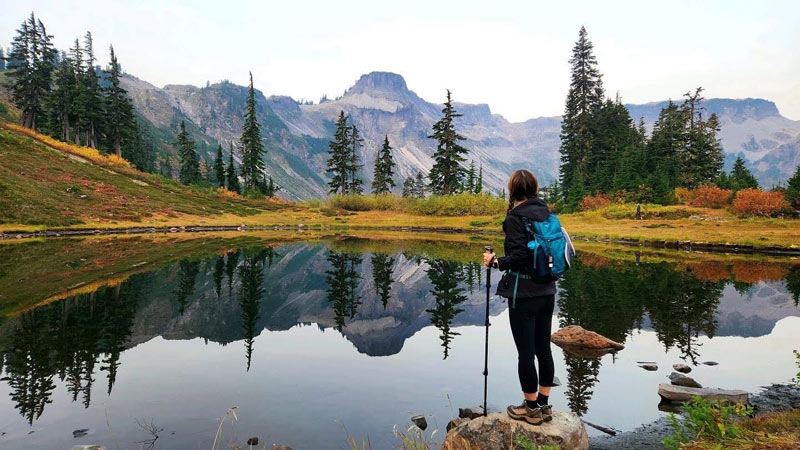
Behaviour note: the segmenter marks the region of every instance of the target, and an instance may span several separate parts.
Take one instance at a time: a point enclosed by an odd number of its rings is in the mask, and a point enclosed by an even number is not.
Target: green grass
[[[441,196],[432,195],[422,199],[403,197],[391,194],[374,196],[368,195],[337,195],[326,201],[325,205],[331,208],[349,211],[390,211],[429,216],[482,216],[503,214],[507,208],[507,202],[503,199],[484,194],[474,195],[465,193],[455,195]],[[305,203],[311,205],[316,203]]]

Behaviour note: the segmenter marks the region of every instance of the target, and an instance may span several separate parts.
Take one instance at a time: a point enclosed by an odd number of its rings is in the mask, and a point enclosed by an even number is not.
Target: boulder
[[[678,363],[680,364],[675,364],[673,365],[673,369],[678,372],[686,374],[687,373],[689,373],[693,370],[688,365]]]
[[[702,386],[692,378],[682,374],[676,372],[672,372],[668,377],[670,380],[672,385],[687,387],[696,388],[702,388]]]
[[[106,447],[98,445],[75,445],[70,448],[70,450],[106,450]]]
[[[606,353],[618,351],[624,349],[624,345],[618,343],[592,331],[586,330],[579,326],[575,325],[571,325],[560,329],[551,336],[551,341],[566,351],[584,357],[599,357]]]
[[[715,366],[719,364],[718,362],[712,361],[707,361],[702,364],[709,366]]]
[[[448,432],[452,429],[462,424],[467,422],[472,419],[459,417],[454,419],[447,423],[446,430]]]
[[[648,371],[656,371],[658,370],[658,366],[657,364],[653,364],[647,363],[648,364],[644,364],[640,365],[640,367]]]
[[[698,396],[706,400],[711,400],[726,401],[732,403],[738,403],[747,404],[749,400],[749,395],[747,391],[739,390],[730,390],[711,388],[697,388],[680,386],[669,384],[659,384],[658,393],[664,401],[679,402],[688,402],[696,396]]]
[[[478,405],[470,407],[459,408],[459,418],[474,419],[483,416],[484,411],[482,405]],[[488,413],[498,412],[499,411],[495,408],[488,406]]]
[[[589,444],[587,432],[579,417],[573,413],[554,411],[552,421],[536,426],[510,418],[506,412],[494,413],[458,424],[448,432],[442,447],[452,450],[464,450],[468,449],[495,450],[524,449],[515,442],[518,436],[524,435],[536,446],[548,445],[563,449],[587,450]]]

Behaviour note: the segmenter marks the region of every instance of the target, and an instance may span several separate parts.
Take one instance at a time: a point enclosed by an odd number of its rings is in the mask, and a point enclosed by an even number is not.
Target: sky
[[[619,94],[625,103],[641,103],[679,98],[687,91],[701,85],[707,97],[747,98],[758,97],[774,101],[783,115],[800,121],[800,1],[567,1],[506,1],[376,0],[188,1],[140,0],[134,1],[8,1],[0,9],[0,45],[7,49],[19,25],[32,10],[42,20],[58,47],[66,50],[75,39],[91,29],[101,64],[107,63],[107,45],[112,44],[125,71],[158,86],[169,84],[205,85],[225,79],[245,85],[252,70],[255,87],[268,95],[284,95],[317,101],[322,95],[337,97],[363,74],[378,70],[403,74],[410,89],[429,101],[442,102],[447,88],[458,102],[490,104],[492,111],[514,121],[562,114],[569,81],[569,58],[580,27],[585,26],[593,43],[608,96]]]

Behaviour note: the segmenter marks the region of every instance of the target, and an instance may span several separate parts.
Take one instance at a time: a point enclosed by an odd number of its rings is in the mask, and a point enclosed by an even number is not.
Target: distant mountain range
[[[435,144],[428,136],[432,125],[440,116],[441,104],[425,101],[408,88],[402,76],[386,72],[373,72],[363,76],[339,98],[306,105],[286,96],[265,96],[257,90],[257,108],[268,153],[266,166],[279,185],[283,186],[282,195],[293,200],[325,196],[327,191],[325,169],[329,141],[333,136],[335,118],[342,109],[358,127],[365,140],[361,155],[362,173],[367,185],[371,182],[374,159],[385,135],[389,137],[398,164],[396,181],[399,186],[404,178],[431,169]],[[169,85],[159,88],[127,74],[122,81],[146,125],[145,129],[156,141],[162,152],[169,150],[180,122],[184,120],[204,156],[210,160],[217,144],[221,143],[225,149],[239,137],[247,87],[225,82],[199,87],[184,85]],[[463,145],[471,151],[468,158],[483,166],[485,186],[493,192],[503,189],[509,173],[517,168],[529,168],[538,174],[543,184],[551,183],[558,172],[560,117],[542,117],[514,123],[491,111],[488,105],[456,103],[456,109],[464,116],[457,119],[457,128],[467,139]],[[800,162],[800,122],[782,117],[774,103],[761,99],[709,99],[704,104],[707,114],[718,113],[722,126],[720,136],[726,155],[726,168],[738,156],[745,158],[761,183],[767,187],[785,180]],[[635,121],[642,117],[650,129],[666,101],[640,105],[626,105]]]

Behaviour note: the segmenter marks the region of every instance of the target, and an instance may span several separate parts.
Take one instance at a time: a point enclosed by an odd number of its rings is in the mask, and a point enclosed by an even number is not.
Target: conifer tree
[[[800,208],[800,165],[798,165],[792,177],[787,180],[787,187],[785,193],[785,197],[788,202],[795,208]]]
[[[741,157],[737,157],[728,179],[731,188],[735,191],[750,188],[757,189],[759,188],[759,184],[757,180],[750,170],[745,166],[745,162]]]
[[[174,169],[172,165],[172,159],[170,156],[166,156],[162,162],[161,169],[161,174],[171,180],[174,178]]]
[[[107,71],[109,86],[105,88],[105,105],[106,117],[104,121],[105,125],[105,136],[109,147],[120,157],[127,156],[131,159],[129,155],[123,155],[123,147],[126,152],[135,152],[136,148],[131,144],[135,144],[138,133],[138,128],[136,123],[133,105],[125,89],[120,86],[121,68],[115,54],[113,46],[110,46],[110,65]]]
[[[84,46],[83,50],[85,65],[81,72],[82,84],[83,89],[81,91],[80,100],[83,117],[83,127],[86,133],[86,137],[85,142],[87,146],[94,148],[99,148],[98,136],[102,130],[103,126],[104,107],[103,102],[102,92],[96,70],[94,65],[96,60],[93,47],[93,40],[91,32],[87,32],[84,38]]]
[[[476,180],[473,192],[476,194],[480,194],[483,190],[483,183],[482,166],[482,162],[481,164],[478,173],[477,180]]]
[[[474,160],[471,160],[469,169],[468,169],[465,183],[464,188],[465,192],[474,193],[476,184],[476,174],[475,169]]]
[[[230,147],[229,158],[229,163],[227,169],[226,179],[227,185],[227,189],[232,192],[241,193],[241,186],[239,182],[237,171],[234,164],[233,155],[234,151],[232,143]]]
[[[585,173],[586,160],[592,144],[591,118],[594,112],[602,105],[604,94],[601,75],[597,67],[597,61],[593,51],[593,45],[589,39],[585,27],[581,27],[578,40],[572,50],[572,56],[569,61],[571,68],[571,79],[566,101],[560,137],[561,141],[560,151],[561,155],[560,178],[565,197],[573,200],[584,193],[572,194],[573,186],[585,180],[574,179],[575,175]]]
[[[2,46],[0,46],[0,71],[4,71],[6,67],[5,55]]]
[[[401,192],[402,197],[414,197],[415,183],[414,178],[409,176],[404,181],[402,187],[402,194]]]
[[[52,88],[45,101],[47,120],[46,128],[49,134],[65,142],[71,142],[73,138],[74,125],[76,120],[76,106],[78,95],[76,80],[76,66],[74,61],[70,56],[61,59],[54,72]]]
[[[174,144],[179,154],[180,160],[180,170],[179,179],[184,184],[193,184],[199,182],[201,178],[198,154],[197,154],[195,142],[191,140],[186,129],[184,120],[180,126],[180,131]]]
[[[443,117],[433,125],[433,134],[427,137],[437,140],[437,149],[433,156],[434,164],[428,175],[430,189],[433,194],[440,195],[449,195],[462,191],[466,170],[460,165],[465,159],[462,155],[467,154],[467,149],[457,143],[465,138],[455,131],[454,119],[463,115],[457,113],[452,103],[450,90],[447,90],[446,101],[442,110]]]
[[[395,183],[393,179],[395,163],[392,156],[392,150],[387,135],[375,161],[374,174],[374,178],[371,186],[373,194],[377,195],[389,193],[391,188],[395,187]]]
[[[348,189],[348,193],[354,195],[363,193],[363,181],[359,178],[358,173],[361,167],[359,160],[358,152],[363,144],[363,138],[361,138],[358,130],[355,124],[351,126],[349,150],[347,160],[347,169],[349,182]]]
[[[218,144],[218,148],[216,154],[213,164],[213,176],[214,180],[218,186],[222,187],[226,187],[225,170],[224,162],[221,144]]]
[[[349,158],[350,136],[350,128],[347,123],[347,117],[342,109],[336,123],[336,129],[333,140],[329,142],[329,158],[327,162],[327,171],[331,177],[329,183],[329,193],[334,194],[338,193],[345,194],[349,191]]]
[[[256,105],[252,74],[250,72],[250,81],[244,114],[244,120],[240,142],[242,155],[241,166],[242,175],[244,182],[244,187],[245,191],[257,189],[258,181],[262,178],[261,174],[265,167],[263,159],[263,155],[265,152],[261,139],[260,126],[257,119]]]
[[[419,171],[416,176],[414,184],[414,196],[417,198],[424,198],[426,191],[426,186],[425,177],[421,171]]]
[[[57,52],[52,43],[52,36],[48,34],[42,22],[31,13],[30,17],[22,23],[12,43],[12,48],[7,58],[9,74],[13,81],[11,88],[13,102],[21,111],[21,125],[38,131],[43,124],[45,100],[51,89],[51,82],[57,56]]]

